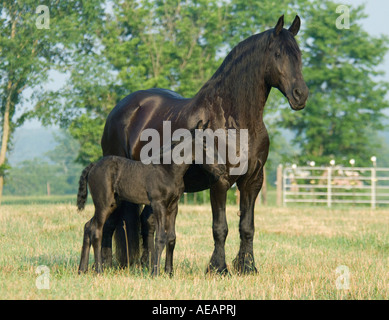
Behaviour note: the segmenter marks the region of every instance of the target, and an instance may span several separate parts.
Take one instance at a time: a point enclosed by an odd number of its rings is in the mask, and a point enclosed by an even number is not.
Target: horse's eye
[[[281,56],[281,55],[279,51],[278,50],[275,54],[275,57],[278,58]]]

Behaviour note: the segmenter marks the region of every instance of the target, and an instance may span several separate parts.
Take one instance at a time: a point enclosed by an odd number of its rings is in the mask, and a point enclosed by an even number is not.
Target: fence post
[[[330,167],[328,167],[327,184],[327,206],[330,208],[332,205],[332,188],[331,184],[332,176],[332,168]]]
[[[371,208],[374,209],[376,208],[376,170],[374,166],[372,169],[371,167]]]
[[[282,195],[283,185],[283,180],[282,176],[283,168],[282,164],[279,164],[277,168],[277,175],[276,179],[277,187],[276,185],[277,191],[277,202],[276,200],[277,206],[281,206],[283,202],[284,206],[286,204],[281,200],[283,199]]]

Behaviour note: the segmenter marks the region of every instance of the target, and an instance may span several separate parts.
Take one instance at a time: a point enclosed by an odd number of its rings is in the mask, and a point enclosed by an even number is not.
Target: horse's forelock
[[[294,37],[288,30],[285,29],[278,35],[279,39],[278,39],[282,53],[293,57],[298,60],[301,55],[301,52],[297,43]]]

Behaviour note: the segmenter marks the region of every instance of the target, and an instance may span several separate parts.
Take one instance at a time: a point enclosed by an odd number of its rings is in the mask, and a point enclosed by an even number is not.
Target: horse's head
[[[268,58],[266,72],[266,81],[270,86],[278,88],[288,100],[292,109],[297,110],[304,109],[309,91],[302,75],[302,68],[301,53],[294,37],[296,36],[300,28],[300,19],[297,15],[289,29],[284,29],[284,16],[281,16],[278,21],[274,29],[270,30],[268,49]]]

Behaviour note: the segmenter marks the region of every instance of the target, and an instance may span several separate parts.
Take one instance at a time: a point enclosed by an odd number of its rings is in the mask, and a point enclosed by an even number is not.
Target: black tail
[[[79,188],[77,198],[77,206],[79,211],[81,211],[84,209],[87,198],[88,192],[88,188],[87,183],[88,179],[88,175],[90,171],[95,164],[96,163],[90,163],[82,172],[79,181]]]

